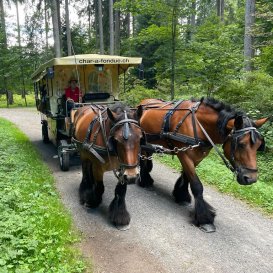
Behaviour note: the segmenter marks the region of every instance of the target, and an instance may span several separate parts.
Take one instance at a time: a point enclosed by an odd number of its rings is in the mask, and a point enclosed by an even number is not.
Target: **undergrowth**
[[[248,186],[243,186],[237,183],[236,178],[226,167],[216,153],[213,150],[199,165],[197,168],[197,173],[199,177],[204,184],[211,185],[217,188],[221,192],[228,193],[238,198],[246,201],[250,204],[262,209],[266,213],[273,215],[273,161],[272,152],[262,153],[257,154],[258,159],[259,177],[257,182]],[[157,156],[156,159],[179,171],[181,170],[181,165],[177,157],[165,156],[161,157]]]
[[[12,272],[21,273],[33,272],[38,273],[49,272],[56,273],[83,272],[84,268],[84,263],[75,249],[73,249],[73,244],[78,240],[79,236],[73,231],[71,218],[61,205],[59,197],[54,187],[54,180],[48,168],[41,162],[37,153],[25,135],[18,130],[13,124],[3,119],[0,119],[0,254],[0,273]]]

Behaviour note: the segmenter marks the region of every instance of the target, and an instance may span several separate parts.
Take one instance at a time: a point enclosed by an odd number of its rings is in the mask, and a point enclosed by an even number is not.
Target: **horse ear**
[[[229,120],[226,126],[226,129],[231,130],[232,130],[233,126],[234,128],[234,123],[235,119],[230,119],[232,120]]]
[[[143,113],[143,109],[142,105],[139,105],[134,115],[136,120],[140,120],[141,117]]]
[[[265,123],[269,120],[269,117],[265,118],[264,118],[254,121],[254,126],[257,128],[259,128]]]
[[[108,108],[107,109],[107,114],[109,118],[113,123],[114,121],[115,123],[116,119],[113,112]]]
[[[238,115],[235,117],[234,126],[236,129],[241,129],[243,126],[243,116],[242,115]]]

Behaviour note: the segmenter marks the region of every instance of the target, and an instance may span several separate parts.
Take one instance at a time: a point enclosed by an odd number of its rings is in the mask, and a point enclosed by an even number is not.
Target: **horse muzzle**
[[[123,177],[127,184],[134,184],[138,178],[139,176],[139,170],[136,166],[136,168],[129,169],[125,169],[123,176]]]
[[[257,174],[258,170],[257,169],[243,168],[239,168],[241,169],[237,170],[237,180],[240,185],[250,185],[256,182],[257,182]]]

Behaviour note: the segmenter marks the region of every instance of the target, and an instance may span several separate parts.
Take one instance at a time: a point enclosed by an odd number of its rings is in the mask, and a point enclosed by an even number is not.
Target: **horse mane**
[[[239,111],[235,109],[229,105],[222,102],[214,98],[206,98],[202,97],[200,101],[212,108],[219,113],[219,115],[217,123],[217,127],[219,130],[221,136],[224,137],[228,134],[226,127],[227,124],[229,120],[234,118],[238,115],[246,115],[241,111]]]
[[[130,110],[130,108],[128,106],[121,102],[116,102],[108,108],[110,109],[110,110],[115,113],[119,115],[120,114],[124,112],[124,111],[129,112]]]
[[[119,101],[117,102],[116,102],[108,108],[110,109],[110,110],[118,115],[121,115],[125,110],[128,114],[129,113],[131,109],[125,104]]]

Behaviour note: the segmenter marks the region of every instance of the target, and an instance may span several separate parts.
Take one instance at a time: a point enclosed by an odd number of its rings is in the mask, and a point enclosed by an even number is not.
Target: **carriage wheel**
[[[45,121],[42,125],[42,139],[45,144],[48,144],[49,143],[48,128],[47,124]]]
[[[60,157],[59,155],[60,167],[62,171],[67,171],[69,170],[69,166],[70,162],[69,164],[70,159],[69,154],[68,152],[61,152]]]
[[[58,144],[58,155],[59,159],[60,167],[62,171],[67,171],[69,170],[70,160],[70,156],[69,152],[65,151],[63,147],[68,146],[68,144],[66,140],[60,140]]]

